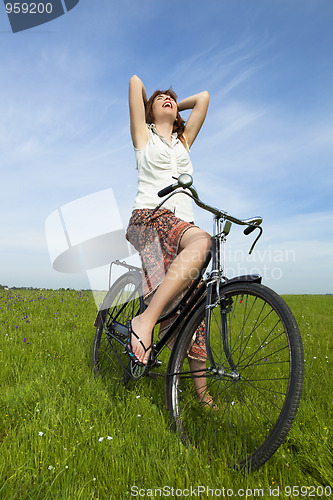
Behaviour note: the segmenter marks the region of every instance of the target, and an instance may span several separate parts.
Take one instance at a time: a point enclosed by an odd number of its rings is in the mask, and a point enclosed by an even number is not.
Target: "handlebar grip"
[[[165,188],[164,188],[158,192],[158,196],[161,197],[163,197],[171,193],[177,186],[176,187],[173,183],[172,185],[170,185]]]
[[[246,235],[249,235],[250,234],[255,230],[257,226],[255,226],[251,225],[253,226],[249,226],[242,232]]]

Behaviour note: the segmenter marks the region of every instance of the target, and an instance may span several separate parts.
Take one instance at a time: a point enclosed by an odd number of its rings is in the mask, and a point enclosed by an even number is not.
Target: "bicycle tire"
[[[128,335],[125,328],[123,332],[115,330],[114,321],[126,326],[132,318],[142,312],[144,307],[141,291],[142,278],[140,273],[133,271],[129,271],[123,275],[112,285],[103,302],[98,313],[96,325],[96,331],[93,343],[92,356],[92,367],[95,374],[102,377],[112,384],[119,383],[127,383],[129,379],[136,379],[141,377],[145,367],[140,367],[133,363],[125,352],[125,346]]]
[[[206,361],[207,372],[195,375],[206,377],[207,394],[213,398],[213,404],[206,406],[199,403],[189,371],[187,356],[196,330],[205,317],[206,303],[202,304],[193,316],[178,339],[171,356],[168,368],[167,387],[168,405],[174,429],[179,433],[184,443],[207,449],[216,459],[221,458],[230,467],[251,470],[256,470],[273,455],[285,439],[295,418],[301,397],[304,372],[304,359],[302,341],[296,321],[288,306],[275,292],[260,284],[244,282],[222,286],[220,295],[223,300],[212,308],[210,330],[206,336],[206,344],[210,345],[210,357],[219,369],[223,366],[229,369],[229,377],[221,373],[214,374],[209,367],[213,363]],[[222,316],[221,308],[226,311],[227,323],[227,346],[231,356],[233,368],[229,367],[221,333]],[[230,378],[232,371],[239,374],[239,379]]]

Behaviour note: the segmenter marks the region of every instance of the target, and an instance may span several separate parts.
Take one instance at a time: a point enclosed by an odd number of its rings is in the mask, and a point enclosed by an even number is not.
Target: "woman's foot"
[[[220,410],[214,401],[213,398],[208,392],[203,395],[203,396],[198,394],[198,399],[201,405],[206,408],[212,409],[216,411]]]
[[[131,329],[132,331],[130,343],[131,350],[134,355],[140,364],[146,365],[148,361],[151,350],[152,338],[152,329],[148,329],[146,323],[142,320],[141,315],[134,318],[131,322]]]

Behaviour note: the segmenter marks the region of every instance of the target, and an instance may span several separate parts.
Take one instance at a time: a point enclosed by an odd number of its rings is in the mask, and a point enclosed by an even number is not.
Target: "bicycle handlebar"
[[[209,205],[201,201],[193,185],[193,179],[191,175],[187,174],[181,174],[178,178],[176,183],[168,186],[157,193],[159,197],[169,196],[158,205],[156,209],[160,208],[165,201],[175,194],[177,189],[181,188],[184,190],[183,193],[191,197],[198,206],[203,209],[210,212],[218,219],[223,219],[239,225],[246,225],[247,227],[244,231],[245,236],[251,234],[255,229],[259,229],[260,233],[254,242],[250,250],[250,254],[262,233],[262,229],[260,225],[263,221],[262,217],[257,217],[241,220],[232,216],[227,213]],[[187,188],[190,192],[186,191]]]
[[[175,185],[174,183],[173,185],[169,185],[169,186],[159,191],[158,194],[159,197],[163,197],[169,194],[175,190],[178,186],[174,187]]]
[[[244,229],[243,233],[246,235],[248,235],[254,231],[258,226],[252,226],[254,225],[250,226],[249,226],[245,229]]]
[[[173,178],[177,180],[177,183],[170,185],[163,189],[158,192],[158,197],[163,197],[171,193],[177,189],[178,188],[182,188],[184,189],[189,188],[192,192],[192,189],[194,189],[192,185],[193,183],[193,179],[191,175],[187,174],[181,174],[178,178],[174,177]],[[197,193],[196,196],[198,198]],[[164,201],[161,203],[164,203],[165,199]]]
[[[226,212],[220,210],[205,203],[200,200],[198,195],[192,183],[193,181],[192,177],[188,174],[181,174],[178,179],[176,183],[170,185],[163,189],[158,192],[158,197],[163,197],[169,195],[168,199],[175,194],[175,190],[179,188],[188,189],[190,190],[191,194],[185,191],[184,193],[191,197],[197,205],[201,208],[214,214],[218,218],[228,220],[239,225],[244,225],[248,226],[244,231],[245,234],[249,234],[257,228],[261,224],[263,219],[260,217],[256,217],[248,219],[241,220],[232,216]],[[159,207],[167,200],[163,200],[158,206]]]

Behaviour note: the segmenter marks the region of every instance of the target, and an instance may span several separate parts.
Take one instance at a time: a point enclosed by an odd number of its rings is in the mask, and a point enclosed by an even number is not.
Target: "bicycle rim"
[[[240,283],[223,287],[223,302],[211,309],[211,321],[208,344],[210,361],[206,360],[206,372],[191,374],[187,357],[196,330],[205,318],[205,304],[193,316],[178,344],[169,366],[169,406],[175,430],[179,432],[184,442],[194,444],[209,451],[215,459],[220,458],[226,461],[227,465],[238,468],[256,469],[274,454],[288,433],[296,414],[302,390],[304,364],[302,342],[296,322],[290,310],[281,298],[271,290],[261,285],[252,283]],[[193,376],[204,378],[206,385],[204,397],[213,399],[213,404],[206,406],[199,403],[193,383]],[[223,339],[221,320],[225,320],[227,333]]]
[[[137,315],[142,311],[143,306],[141,294],[141,276],[134,272],[128,272],[117,280],[111,288],[103,302],[103,306],[98,315],[96,331],[93,345],[92,362],[92,366],[95,374],[101,376],[106,380],[111,383],[127,382],[130,378],[141,378],[145,367],[140,367],[131,361],[125,351],[125,345],[128,337],[127,333],[117,331],[116,324],[126,325]]]

